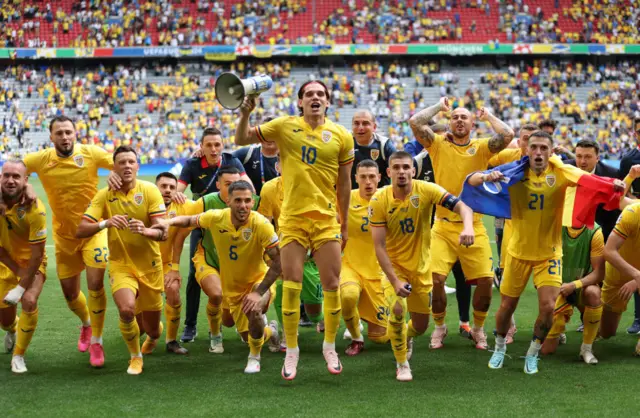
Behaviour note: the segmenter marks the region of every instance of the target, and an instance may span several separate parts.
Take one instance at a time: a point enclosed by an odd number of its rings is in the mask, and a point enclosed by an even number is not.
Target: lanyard
[[[220,168],[222,164],[222,156],[220,156],[220,158],[216,171],[207,185],[203,191],[204,192],[199,195],[202,196],[207,195],[212,184],[216,181],[218,174]]]
[[[261,184],[264,185],[265,183],[265,175],[264,162],[263,155],[261,149],[259,149],[260,163],[260,164]]]

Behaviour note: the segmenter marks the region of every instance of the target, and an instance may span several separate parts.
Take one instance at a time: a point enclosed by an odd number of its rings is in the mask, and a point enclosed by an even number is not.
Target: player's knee
[[[393,307],[391,312],[393,316],[396,321],[404,321],[405,313],[404,307],[401,303],[397,302],[396,302]]]
[[[209,303],[215,306],[218,306],[222,304],[223,296],[222,298],[222,293],[214,293],[211,295],[209,295]]]
[[[583,299],[584,303],[588,306],[599,306],[601,303],[601,290],[599,286],[589,286],[583,289]]]
[[[32,312],[36,310],[37,308],[37,298],[34,294],[26,293],[22,296],[21,303],[23,311],[28,312]]]
[[[341,300],[343,307],[347,306],[350,307],[354,307],[357,303],[359,296],[359,290],[357,286],[350,285],[346,285],[341,287]]]
[[[539,311],[540,315],[546,317],[551,318],[551,322],[553,319],[553,317],[555,309],[555,301],[553,300],[545,300],[539,302]]]
[[[500,304],[500,310],[510,315],[512,315],[515,311],[517,304],[517,299],[509,298],[505,298],[503,297]]]
[[[223,310],[222,319],[222,323],[224,327],[230,328],[234,326],[235,324],[233,317],[229,311],[225,310]]]
[[[119,315],[121,319],[125,322],[130,322],[134,320],[136,315],[135,309],[135,305],[131,304],[131,305],[118,306],[119,311]]]
[[[445,282],[447,277],[439,274],[435,274],[435,272],[432,276],[433,280],[433,286],[436,287],[436,286],[439,288],[444,288]]]
[[[417,334],[417,336],[423,335],[426,331],[428,327],[428,322],[426,321],[412,321],[412,325]]]

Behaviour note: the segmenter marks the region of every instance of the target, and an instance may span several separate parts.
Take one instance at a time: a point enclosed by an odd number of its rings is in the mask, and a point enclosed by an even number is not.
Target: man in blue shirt
[[[219,191],[216,185],[216,181],[219,168],[223,166],[232,166],[240,170],[242,180],[252,181],[247,177],[242,163],[230,153],[223,152],[222,134],[217,128],[209,127],[204,130],[200,143],[201,157],[194,157],[186,161],[179,177],[178,186],[178,192],[182,193],[190,186],[194,201],[207,194]],[[196,327],[200,301],[201,290],[195,278],[195,269],[191,260],[197,248],[198,243],[202,238],[201,229],[194,229],[190,235],[190,265],[186,291],[186,307],[185,328],[181,338],[182,342],[191,342],[195,339],[197,334]]]

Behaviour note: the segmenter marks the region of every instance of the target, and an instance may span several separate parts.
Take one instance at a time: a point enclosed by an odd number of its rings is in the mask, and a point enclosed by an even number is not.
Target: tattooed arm
[[[491,113],[485,108],[481,108],[479,111],[479,120],[487,122],[491,125],[495,133],[493,137],[489,141],[489,149],[491,153],[497,153],[506,148],[515,136],[515,133],[511,127]]]
[[[414,135],[418,141],[423,147],[428,148],[430,147],[434,139],[435,134],[429,126],[429,124],[434,116],[436,115],[441,111],[451,111],[448,98],[442,97],[438,103],[420,111],[410,118],[409,123]]]

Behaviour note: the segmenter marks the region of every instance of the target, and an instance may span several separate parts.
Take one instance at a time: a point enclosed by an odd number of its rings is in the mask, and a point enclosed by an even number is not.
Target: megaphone
[[[239,108],[243,102],[244,98],[249,95],[257,95],[272,88],[273,82],[269,76],[264,75],[251,77],[246,79],[241,79],[235,74],[227,72],[222,74],[216,81],[215,86],[215,94],[218,101],[223,107],[230,110],[234,110]]]

